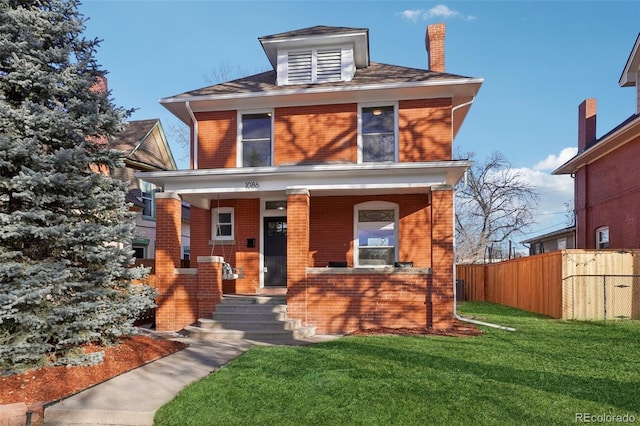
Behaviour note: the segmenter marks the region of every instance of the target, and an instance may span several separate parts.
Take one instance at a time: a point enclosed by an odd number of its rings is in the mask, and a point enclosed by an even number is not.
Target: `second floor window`
[[[382,106],[378,107],[363,107],[361,111],[361,136],[362,144],[361,149],[362,155],[361,162],[391,162],[395,161],[396,144],[396,131],[395,108],[392,106]]]
[[[241,118],[241,140],[242,162],[242,167],[260,167],[272,165],[272,113],[255,113],[253,114],[243,114]]]

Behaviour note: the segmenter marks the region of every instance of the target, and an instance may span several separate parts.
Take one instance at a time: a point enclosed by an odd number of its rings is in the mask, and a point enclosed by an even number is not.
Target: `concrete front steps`
[[[211,319],[205,318],[200,318],[195,326],[189,326],[184,329],[189,337],[199,340],[249,340],[258,342],[278,344],[290,344],[310,338],[315,335],[315,327],[303,326],[300,320],[289,319],[287,313],[286,296],[278,295],[225,295],[216,307]]]

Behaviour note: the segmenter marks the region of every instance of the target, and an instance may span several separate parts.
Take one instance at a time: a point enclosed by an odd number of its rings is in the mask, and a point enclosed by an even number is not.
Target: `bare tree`
[[[214,85],[229,81],[250,75],[250,72],[245,68],[238,66],[234,67],[228,62],[222,62],[217,65],[217,67],[203,74],[203,79],[206,85]],[[258,73],[265,70],[255,72]]]
[[[534,222],[532,209],[539,198],[535,188],[524,180],[522,174],[513,169],[510,164],[500,152],[493,152],[486,161],[474,164],[468,172],[465,180],[456,191],[455,207],[456,237],[456,263],[479,263],[490,257],[494,246],[499,250],[516,233],[525,229]],[[470,153],[465,156],[473,160],[474,154]]]
[[[229,81],[248,75],[250,73],[240,67],[233,68],[229,62],[222,62],[217,67],[203,74],[203,79],[206,85],[214,85]],[[175,144],[181,148],[180,159],[184,160],[190,157],[190,138],[189,127],[179,120],[175,120],[168,123],[167,130],[167,134],[177,143]]]
[[[571,227],[576,225],[576,213],[573,198],[569,201],[564,203],[565,209],[565,224],[567,227]]]

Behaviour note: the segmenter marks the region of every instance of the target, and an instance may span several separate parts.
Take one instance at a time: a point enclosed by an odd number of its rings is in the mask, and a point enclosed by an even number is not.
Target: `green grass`
[[[597,415],[632,415],[640,422],[640,322],[571,322],[554,320],[510,308],[483,303],[469,302],[459,308],[463,315],[517,328],[516,332],[481,327],[486,333],[474,338],[426,337],[348,337],[308,347],[256,347],[215,373],[188,387],[156,414],[156,425],[407,425],[416,424],[469,425],[574,424],[576,412]]]

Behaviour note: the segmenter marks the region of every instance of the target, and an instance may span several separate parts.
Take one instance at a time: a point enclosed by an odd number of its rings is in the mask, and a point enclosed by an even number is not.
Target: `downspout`
[[[453,145],[454,134],[453,136],[454,128],[453,124],[454,120],[454,112],[459,108],[470,105],[475,101],[475,96],[473,96],[471,100],[458,105],[454,106],[451,111],[451,136],[452,143]],[[465,172],[465,176],[466,178],[466,174]],[[466,186],[466,181],[465,184]]]
[[[198,169],[198,123],[192,110],[190,106],[190,101],[186,101],[185,106],[191,118],[193,125],[193,170]]]
[[[472,319],[460,316],[457,312],[457,277],[455,259],[456,239],[455,229],[454,229],[453,236],[453,257],[454,261],[453,266],[453,306],[453,314],[454,318],[460,321],[470,323],[477,325],[486,326],[512,332],[517,330],[514,328],[500,325]],[[464,186],[454,191],[453,209],[452,210],[454,228],[455,228],[455,199],[457,191],[466,188],[468,180],[467,179],[467,171],[464,172]],[[458,105],[452,109],[452,133],[453,131],[453,109],[461,107],[472,103],[475,97],[471,101]]]

